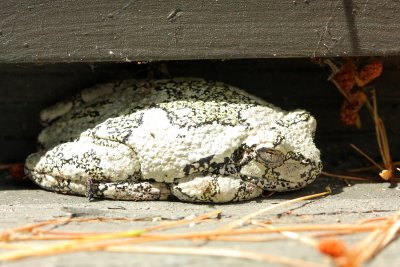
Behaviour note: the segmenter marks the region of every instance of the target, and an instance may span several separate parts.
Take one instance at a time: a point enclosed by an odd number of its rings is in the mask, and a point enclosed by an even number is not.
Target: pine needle
[[[247,215],[238,220],[236,220],[227,225],[222,228],[221,227],[221,231],[226,231],[242,226],[248,222],[249,220],[262,214],[277,208],[280,207],[292,204],[306,200],[315,198],[325,196],[331,193],[331,189],[327,187],[325,192],[324,192],[306,196],[286,201],[284,201],[278,204],[264,208],[253,213]]]
[[[337,266],[345,266],[354,267],[361,266],[361,264],[367,262],[377,255],[380,251],[399,236],[400,222],[400,211],[393,216],[385,219],[383,226],[375,230],[370,234],[351,248],[347,254],[337,260]]]
[[[355,176],[344,175],[334,174],[328,172],[323,171],[321,174],[326,176],[336,178],[348,180],[363,181],[367,181],[367,182],[372,180],[372,178],[368,178]]]
[[[377,168],[381,170],[383,170],[385,169],[381,166],[375,161],[360,149],[356,146],[354,144],[350,144],[351,147],[361,155],[365,158],[372,164]]]
[[[42,245],[13,244],[13,238],[5,239],[9,243],[0,243],[0,249],[17,250],[0,254],[0,261],[14,261],[34,257],[39,257],[73,252],[92,251],[169,254],[184,255],[213,256],[239,258],[291,266],[323,266],[314,263],[256,252],[222,247],[172,247],[144,245],[145,243],[178,240],[206,240],[219,240],[227,242],[265,242],[279,239],[268,234],[277,233],[286,238],[313,246],[319,251],[330,256],[337,267],[357,267],[369,260],[376,255],[399,235],[400,223],[400,212],[390,217],[383,217],[365,220],[355,224],[321,224],[274,226],[264,220],[258,221],[254,218],[274,208],[296,203],[304,200],[327,195],[330,191],[324,192],[290,200],[256,211],[230,223],[225,227],[207,231],[183,233],[159,233],[159,231],[200,222],[206,222],[213,218],[219,218],[221,211],[214,211],[188,219],[184,219],[160,224],[146,228],[107,233],[84,233],[68,232],[40,229],[52,225],[65,225],[65,223],[77,219],[63,218],[14,228],[2,233],[5,237],[13,237],[23,233],[25,240],[34,240],[39,236],[52,238],[61,240],[70,238],[73,240],[56,244]],[[343,241],[337,239],[337,235],[363,233],[371,232],[369,236],[352,247],[347,246]],[[97,218],[84,218],[80,222],[102,221]],[[317,234],[307,236],[300,234],[300,232],[313,232]],[[248,227],[239,227],[249,223]]]

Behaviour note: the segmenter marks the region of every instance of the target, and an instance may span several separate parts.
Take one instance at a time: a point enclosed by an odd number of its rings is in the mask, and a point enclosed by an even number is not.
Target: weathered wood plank
[[[211,59],[290,57],[382,55],[400,55],[400,1],[358,0],[316,0],[270,1],[182,0],[169,1],[155,0],[76,1],[20,0],[2,0],[0,11],[0,62],[76,62],[111,61],[116,62],[144,60]]]

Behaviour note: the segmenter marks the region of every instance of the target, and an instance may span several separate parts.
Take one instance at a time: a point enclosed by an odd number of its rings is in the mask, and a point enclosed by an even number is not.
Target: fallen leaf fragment
[[[344,256],[347,251],[347,247],[345,243],[342,241],[335,238],[327,238],[319,241],[317,247],[320,252],[333,258]]]
[[[382,170],[379,174],[379,176],[383,179],[387,181],[392,178],[393,174],[393,171],[391,170]]]
[[[337,83],[344,92],[349,93],[351,90],[355,85],[355,78],[357,74],[357,70],[352,60],[347,60],[345,64],[341,67],[338,73],[337,73],[333,76],[333,80]]]
[[[363,87],[381,75],[383,71],[383,66],[381,61],[377,60],[373,60],[366,65],[361,68],[361,69],[355,77],[355,81],[359,87]]]
[[[359,111],[363,106],[367,100],[367,96],[362,92],[358,91],[356,92],[348,95],[348,99],[345,99],[343,102],[340,113],[340,117],[343,124],[349,126],[355,126],[360,129],[361,124],[359,115]]]
[[[21,179],[25,177],[24,168],[24,164],[20,163],[15,163],[17,164],[11,164],[11,165],[8,171],[11,176],[16,179]]]

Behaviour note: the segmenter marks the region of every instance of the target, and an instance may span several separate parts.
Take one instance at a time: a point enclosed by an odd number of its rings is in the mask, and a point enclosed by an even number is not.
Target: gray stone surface
[[[371,184],[357,184],[350,187],[340,181],[323,177],[304,190],[282,194],[277,194],[271,197],[248,202],[222,205],[194,204],[178,202],[149,202],[103,201],[88,202],[85,198],[81,197],[62,195],[44,191],[29,185],[13,183],[5,172],[0,172],[0,230],[8,228],[67,215],[69,210],[82,216],[99,216],[112,217],[143,218],[136,222],[116,222],[89,224],[69,224],[64,226],[59,230],[100,231],[114,231],[138,228],[158,224],[151,221],[155,217],[162,217],[168,219],[176,219],[195,214],[197,215],[217,209],[222,211],[223,217],[218,221],[199,225],[194,228],[182,227],[169,231],[178,232],[219,228],[233,220],[252,212],[289,199],[323,191],[325,186],[330,185],[333,191],[328,197],[307,201],[277,209],[263,215],[258,218],[270,220],[276,226],[287,224],[312,223],[353,223],[363,219],[385,216],[395,213],[398,209],[400,192],[398,188],[387,183]],[[121,254],[101,252],[82,252],[78,253],[23,260],[11,263],[0,263],[0,266],[121,266],[248,266],[277,266],[253,261],[232,258],[171,255],[127,254]],[[158,245],[207,246],[226,248],[239,248],[263,253],[326,263],[328,262],[312,248],[294,241],[282,240],[278,241],[255,243],[234,242],[228,243],[224,242],[182,241],[177,241],[166,243],[157,243]],[[400,247],[400,241],[396,240],[367,266],[400,266],[400,258],[398,254]],[[355,241],[354,237],[345,237],[349,241]]]

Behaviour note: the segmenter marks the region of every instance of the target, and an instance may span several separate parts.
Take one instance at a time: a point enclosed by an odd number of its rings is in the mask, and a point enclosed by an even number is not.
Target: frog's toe
[[[249,181],[245,181],[239,178],[227,176],[214,176],[208,175],[206,176],[199,176],[183,178],[176,181],[171,187],[171,191],[174,196],[183,201],[194,202],[203,202],[222,203],[226,202],[247,200],[255,198],[261,195],[264,190],[255,184]]]

